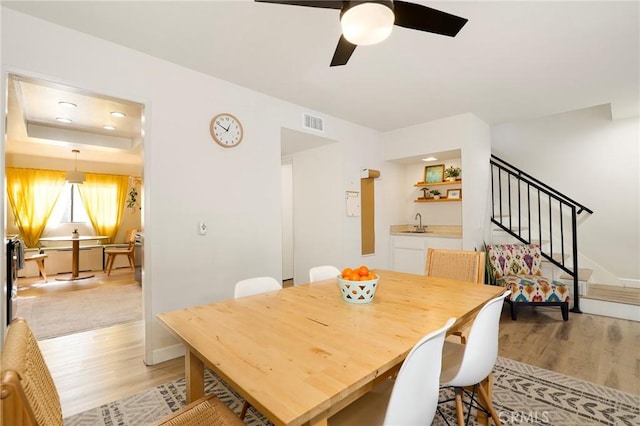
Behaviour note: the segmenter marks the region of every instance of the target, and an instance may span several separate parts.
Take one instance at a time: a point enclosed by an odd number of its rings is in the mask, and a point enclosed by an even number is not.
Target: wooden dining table
[[[302,425],[325,424],[328,418],[364,394],[398,370],[409,351],[422,337],[443,326],[450,317],[458,319],[449,332],[453,332],[472,320],[485,303],[504,292],[505,288],[439,278],[376,269],[380,278],[374,299],[369,304],[349,304],[342,299],[336,279],[300,285],[257,295],[187,308],[159,314],[158,319],[186,347],[185,368],[188,402],[194,401],[204,394],[204,366],[209,367],[252,405],[276,425]]]
[[[55,237],[43,237],[39,239],[40,241],[51,242],[67,242],[71,241],[72,245],[72,271],[70,276],[60,276],[56,277],[56,280],[63,281],[74,281],[94,277],[96,274],[91,274],[79,275],[79,261],[80,241],[100,241],[110,238],[107,236],[76,236],[78,237],[70,236],[57,236]]]

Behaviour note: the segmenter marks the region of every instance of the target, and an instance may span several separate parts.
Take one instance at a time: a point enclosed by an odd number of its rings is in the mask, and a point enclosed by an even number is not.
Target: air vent
[[[324,121],[322,118],[311,115],[307,113],[303,113],[303,128],[321,132],[324,133]]]

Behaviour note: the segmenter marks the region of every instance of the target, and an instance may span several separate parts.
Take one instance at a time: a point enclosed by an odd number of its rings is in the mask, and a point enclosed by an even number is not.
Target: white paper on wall
[[[355,217],[360,216],[361,207],[360,202],[360,193],[356,191],[346,191],[346,212],[347,216],[351,217]]]

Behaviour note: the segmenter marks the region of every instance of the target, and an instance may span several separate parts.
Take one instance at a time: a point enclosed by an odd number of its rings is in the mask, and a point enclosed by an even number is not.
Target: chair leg
[[[568,302],[563,302],[561,305],[562,317],[564,321],[567,321],[569,317],[569,306]]]
[[[249,403],[246,401],[245,400],[241,411],[241,412],[239,416],[241,420],[244,420],[245,417],[248,409],[249,407]]]
[[[135,270],[133,254],[129,254],[131,255],[128,255],[129,265],[130,263],[130,268],[133,272]]]
[[[457,418],[458,426],[464,426],[465,424],[464,417],[464,413],[462,399],[463,392],[462,388],[456,388],[455,391],[456,414]]]
[[[489,397],[485,389],[481,384],[479,387],[478,385],[478,390],[483,400],[485,401],[486,407],[489,411],[494,422],[496,426],[501,426],[501,423],[498,415],[494,408],[492,400]]]
[[[38,259],[37,262],[38,267],[40,274],[43,278],[45,282],[47,282],[47,278],[46,271],[44,265],[44,260],[42,259]]]
[[[511,302],[510,305],[511,318],[515,321],[517,318],[517,302]]]
[[[115,256],[113,255],[109,255],[107,259],[107,263],[106,268],[107,276],[110,276],[110,273],[114,262]]]

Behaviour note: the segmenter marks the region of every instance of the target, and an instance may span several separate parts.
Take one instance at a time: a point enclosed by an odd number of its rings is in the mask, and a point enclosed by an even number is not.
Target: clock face
[[[239,120],[231,114],[227,113],[223,113],[215,116],[210,123],[210,133],[216,143],[226,148],[235,147],[242,141],[243,135],[243,128]]]

